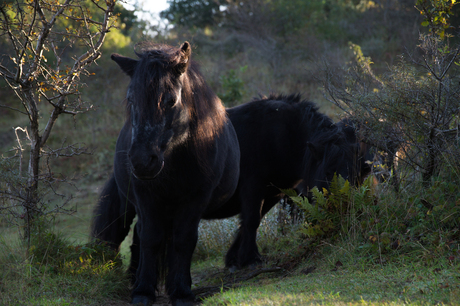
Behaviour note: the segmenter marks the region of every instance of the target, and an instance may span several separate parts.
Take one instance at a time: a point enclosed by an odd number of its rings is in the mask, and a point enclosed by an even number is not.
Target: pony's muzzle
[[[130,151],[128,154],[128,158],[132,174],[137,178],[141,180],[151,180],[158,176],[164,167],[164,159],[163,154],[156,154],[151,152],[150,154],[136,154]]]

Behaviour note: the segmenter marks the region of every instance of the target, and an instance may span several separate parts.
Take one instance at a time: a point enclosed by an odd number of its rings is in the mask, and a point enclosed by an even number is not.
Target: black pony
[[[134,215],[138,215],[136,238],[139,242],[134,255],[138,261],[133,292],[133,304],[142,303],[148,305],[155,300],[155,292],[159,278],[164,276],[166,289],[174,305],[191,305],[193,300],[190,271],[191,258],[198,238],[198,224],[205,213],[216,210],[232,196],[237,186],[240,154],[236,133],[219,99],[207,86],[194,63],[190,61],[191,47],[186,41],[179,49],[164,45],[143,46],[137,60],[114,54],[112,58],[131,79],[127,93],[127,120],[118,137],[114,165],[114,174],[106,184],[95,212],[92,235],[117,247],[128,231]]]
[[[240,213],[241,224],[236,238],[226,256],[226,266],[231,268],[257,264],[261,259],[256,242],[257,229],[263,216],[284,196],[279,189],[296,188],[305,195],[309,194],[309,189],[316,185],[320,190],[328,187],[335,173],[356,184],[359,149],[358,144],[349,141],[347,135],[340,126],[335,125],[329,117],[320,113],[315,104],[301,99],[300,95],[272,95],[226,110],[236,130],[241,152],[241,160],[240,177],[237,190],[231,199],[222,207],[217,210],[208,212],[202,217],[208,219],[229,217]]]

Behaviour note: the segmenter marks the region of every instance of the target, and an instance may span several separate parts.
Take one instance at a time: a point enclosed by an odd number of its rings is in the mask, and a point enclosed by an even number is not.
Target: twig
[[[254,271],[245,277],[243,277],[230,281],[226,282],[221,285],[217,286],[211,286],[199,288],[192,290],[194,294],[202,298],[216,293],[222,290],[226,290],[240,286],[241,286],[240,282],[246,281],[264,273],[270,273],[282,271],[283,269],[279,267],[272,268],[265,268]]]

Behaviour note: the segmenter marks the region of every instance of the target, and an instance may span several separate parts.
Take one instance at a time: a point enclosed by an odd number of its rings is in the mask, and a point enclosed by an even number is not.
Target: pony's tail
[[[127,201],[122,201],[119,195],[118,189],[113,173],[111,177],[105,185],[93,214],[91,230],[91,236],[92,240],[98,243],[107,243],[112,249],[117,250],[122,242],[128,234],[132,222],[135,216],[135,208]]]

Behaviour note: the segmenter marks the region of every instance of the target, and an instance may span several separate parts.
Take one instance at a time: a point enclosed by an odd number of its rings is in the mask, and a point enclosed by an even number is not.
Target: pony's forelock
[[[225,110],[220,100],[208,86],[201,74],[197,63],[187,60],[187,64],[186,71],[181,74],[177,72],[177,66],[184,64],[183,56],[187,56],[181,48],[173,47],[168,45],[145,42],[136,45],[136,54],[139,58],[139,63],[131,82],[134,90],[145,93],[150,93],[155,92],[152,96],[159,96],[164,88],[161,86],[173,86],[180,82],[182,87],[181,94],[181,101],[187,109],[191,119],[190,126],[191,136],[196,152],[197,157],[202,160],[206,159],[205,149],[215,138],[221,131],[227,120]],[[140,111],[147,113],[151,108],[151,96],[146,95],[139,103]],[[127,115],[131,111],[127,102]]]

